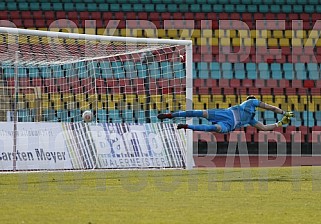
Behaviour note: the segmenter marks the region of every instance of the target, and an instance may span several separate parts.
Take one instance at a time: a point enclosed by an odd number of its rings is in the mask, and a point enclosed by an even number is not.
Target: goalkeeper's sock
[[[199,131],[212,132],[216,132],[217,130],[217,126],[213,125],[188,125],[188,127],[186,128],[191,129],[195,131]]]
[[[189,111],[180,111],[172,113],[172,116],[175,117],[203,117],[203,110],[191,110]]]

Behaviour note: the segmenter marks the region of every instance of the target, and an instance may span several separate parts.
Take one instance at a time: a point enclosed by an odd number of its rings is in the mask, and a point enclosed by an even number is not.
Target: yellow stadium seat
[[[262,101],[268,104],[273,104],[271,105],[275,104],[273,102],[273,96],[267,95],[262,95]]]
[[[160,38],[165,37],[166,37],[166,33],[164,29],[157,29],[157,30],[158,37],[162,37]]]
[[[278,43],[278,39],[274,38],[269,38],[268,41],[268,46],[272,47],[276,47],[279,46]]]
[[[171,30],[167,30],[167,35],[168,37],[177,38],[178,36],[178,31],[175,29],[169,29]]]
[[[214,46],[218,46],[219,44],[219,38],[213,37],[212,39],[211,37],[210,45]]]
[[[218,39],[220,31],[219,29],[215,29],[214,31],[213,29],[213,37],[217,37]]]
[[[105,28],[98,28],[97,30],[97,34],[100,35],[106,35],[105,32]]]
[[[203,29],[202,32],[202,37],[211,37],[209,38],[213,37],[213,31],[210,29]]]
[[[293,30],[294,34],[295,39],[296,38],[301,38],[299,39],[303,38],[306,38],[306,32],[303,30]]]
[[[196,102],[192,104],[194,105],[193,106],[194,110],[204,110],[205,108],[204,107],[204,103],[202,102]]]
[[[207,45],[211,45],[210,42],[211,39],[209,38],[196,38],[196,44],[199,45],[203,45],[201,46]]]
[[[233,38],[232,41],[232,46],[241,46],[242,45],[241,40],[240,38]]]
[[[192,34],[192,37],[199,38],[200,37],[204,37],[202,36],[201,35],[201,31],[199,29],[195,29]]]
[[[294,95],[296,96],[288,96],[288,103],[291,104],[298,104],[298,96]]]
[[[254,38],[244,38],[246,39],[242,39],[243,46],[251,47],[256,45],[254,43]]]
[[[189,29],[181,29],[183,30],[179,30],[179,38],[182,39],[190,39],[192,35],[191,32],[191,30]]]
[[[251,39],[252,38],[256,38],[257,37],[257,33],[256,30],[250,30]]]
[[[273,33],[272,37],[273,36],[275,38],[279,39],[284,37],[283,31],[281,30],[274,30]]]
[[[220,46],[231,46],[231,39],[227,37],[224,37],[220,38]]]
[[[238,35],[236,35],[236,37],[243,38],[251,38],[251,33],[247,30],[240,30],[238,31]],[[253,36],[252,37],[253,39]]]
[[[285,38],[281,38],[279,41],[280,46],[285,47],[291,46],[290,45],[290,39]]]
[[[237,103],[236,96],[234,95],[226,95],[226,99],[225,102],[229,104],[235,105],[239,103],[238,101]]]
[[[271,36],[271,31],[269,30],[256,30],[256,37],[259,38],[270,38]]]
[[[296,38],[292,38],[292,46],[296,46],[295,47],[299,46],[303,46],[302,39]]]
[[[267,43],[267,39],[263,38],[256,38],[256,46],[265,46],[267,45],[266,41]]]
[[[309,30],[308,32],[308,36],[307,37],[311,38],[315,38],[315,39],[319,38],[320,32],[319,30]]]
[[[285,38],[292,39],[293,35],[294,35],[292,31],[293,30],[285,30]]]
[[[85,28],[85,33],[88,34],[96,35],[96,29],[94,28]]]

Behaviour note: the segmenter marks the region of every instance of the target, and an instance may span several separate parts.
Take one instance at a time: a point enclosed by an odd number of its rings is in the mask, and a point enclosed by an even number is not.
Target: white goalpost
[[[186,40],[122,37],[66,33],[0,27],[0,171],[33,170],[107,169],[160,168],[178,168],[193,169],[193,140],[192,131],[176,130],[176,123],[188,123],[192,121],[181,118],[162,122],[156,118],[159,113],[192,109],[192,41]],[[82,113],[89,110],[93,116],[92,122],[83,122]]]

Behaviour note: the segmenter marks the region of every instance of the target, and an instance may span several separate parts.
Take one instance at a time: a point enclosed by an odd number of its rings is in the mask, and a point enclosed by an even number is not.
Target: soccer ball
[[[87,110],[83,112],[82,117],[84,121],[84,122],[88,122],[92,121],[93,117],[92,112],[89,110]]]

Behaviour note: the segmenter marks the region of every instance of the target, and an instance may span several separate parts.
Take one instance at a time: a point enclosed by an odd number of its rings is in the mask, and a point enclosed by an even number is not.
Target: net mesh
[[[70,39],[23,35],[0,34],[0,55],[2,78],[2,100],[6,105],[2,110],[0,117],[2,121],[7,120],[6,114],[9,108],[13,108],[15,80],[15,65],[17,67],[19,94],[18,99],[20,116],[19,121],[61,121],[74,122],[81,121],[81,115],[84,110],[93,110],[97,122],[157,122],[156,115],[161,112],[167,112],[185,109],[185,63],[183,59],[185,52],[184,46],[106,41]],[[36,110],[36,98],[41,104],[41,116]]]
[[[178,133],[174,126],[158,123],[157,114],[186,109],[186,67],[184,57],[186,49],[184,45],[158,44],[151,44],[135,41],[110,41],[55,37],[48,37],[44,35],[28,35],[12,33],[0,33],[0,121],[4,124],[0,132],[0,145],[2,150],[0,166],[0,170],[10,170],[13,162],[14,169],[22,170],[39,169],[74,169],[111,168],[141,168],[142,164],[147,167],[184,167],[182,148],[186,145],[183,133]],[[93,121],[86,126],[82,118],[82,113],[89,110],[93,113]],[[165,123],[186,122],[183,118],[165,121]],[[71,157],[69,163],[63,160],[67,154]],[[20,125],[12,126],[9,121],[17,121]],[[105,132],[102,140],[96,133]],[[34,126],[25,122],[34,122]],[[157,123],[149,126],[144,124]],[[129,124],[139,124],[134,127]],[[98,141],[101,145],[94,145]],[[5,141],[9,137],[11,141]]]

